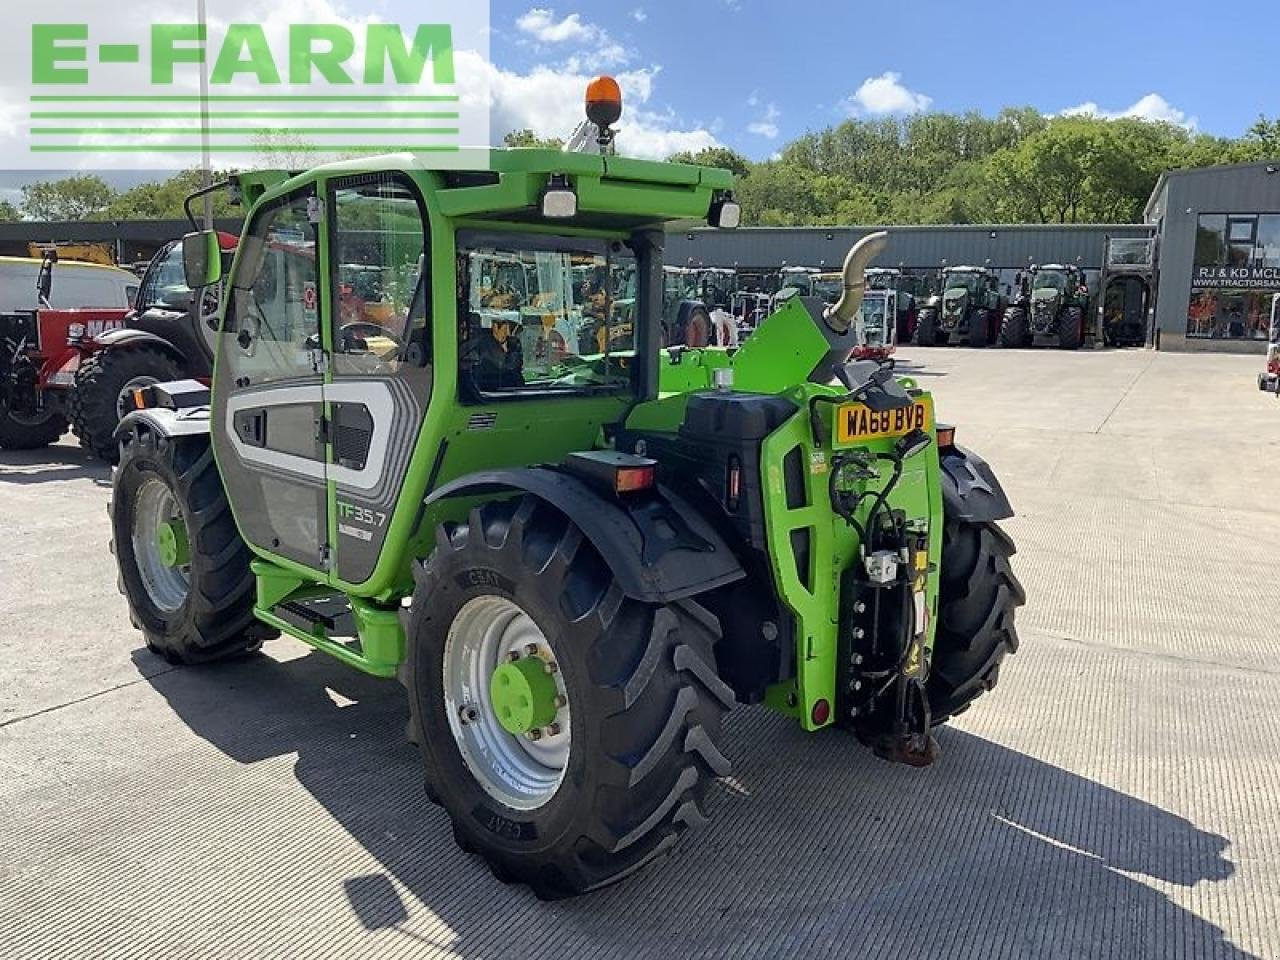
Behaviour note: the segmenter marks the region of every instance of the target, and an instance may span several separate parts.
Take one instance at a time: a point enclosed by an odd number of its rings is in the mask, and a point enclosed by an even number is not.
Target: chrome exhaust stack
[[[839,300],[824,311],[823,319],[835,333],[843,334],[847,332],[862,303],[865,286],[865,271],[870,262],[881,253],[887,244],[889,235],[887,231],[881,231],[864,236],[852,247],[846,257],[843,268],[843,291]]]

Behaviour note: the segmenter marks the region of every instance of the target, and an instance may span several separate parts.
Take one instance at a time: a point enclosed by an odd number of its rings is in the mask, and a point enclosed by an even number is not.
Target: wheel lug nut
[[[549,674],[555,674],[558,670],[558,665],[553,661],[548,661],[545,665],[545,671]]]
[[[545,732],[548,737],[553,737],[561,733],[561,725],[557,723],[552,723],[547,727]]]
[[[459,711],[460,721],[464,724],[474,723],[478,718],[478,712],[474,706],[468,704],[463,706]]]
[[[524,653],[529,656],[535,656],[538,652],[538,646],[533,643],[529,643],[524,648]]]
[[[512,662],[516,662],[520,660],[522,655],[517,651],[513,650],[508,653],[507,656],[508,661]]]
[[[564,708],[567,704],[567,697],[558,694],[554,699],[555,708],[559,709]]]
[[[542,737],[542,731],[538,729],[531,729],[524,736],[531,741],[539,741]]]

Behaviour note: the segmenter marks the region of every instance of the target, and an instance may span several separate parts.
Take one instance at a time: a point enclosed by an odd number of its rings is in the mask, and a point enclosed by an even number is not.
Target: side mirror
[[[222,259],[218,234],[213,231],[201,231],[188,234],[183,238],[183,257],[185,282],[193,291],[216,285],[222,278]]]

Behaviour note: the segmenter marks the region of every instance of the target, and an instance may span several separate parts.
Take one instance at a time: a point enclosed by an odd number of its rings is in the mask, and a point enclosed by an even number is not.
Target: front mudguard
[[[940,451],[941,482],[945,519],[975,523],[1002,520],[1014,516],[1013,508],[990,466],[980,457],[963,447],[953,446]]]
[[[115,430],[115,438],[119,441],[138,432],[144,432],[167,438],[206,436],[210,435],[210,416],[208,407],[202,407],[176,410],[160,407],[149,407],[126,414]]]

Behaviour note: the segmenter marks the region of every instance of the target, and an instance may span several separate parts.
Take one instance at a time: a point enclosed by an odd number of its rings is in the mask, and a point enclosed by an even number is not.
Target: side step
[[[405,639],[398,606],[387,607],[363,598],[346,595],[302,579],[261,560],[254,560],[251,566],[258,582],[254,613],[259,620],[366,673],[385,678],[393,678],[405,656]]]

